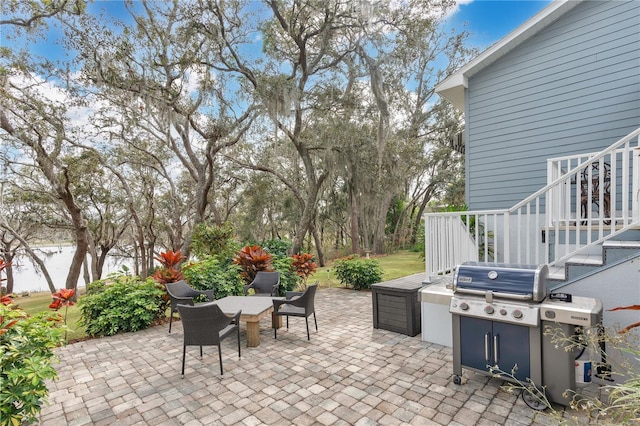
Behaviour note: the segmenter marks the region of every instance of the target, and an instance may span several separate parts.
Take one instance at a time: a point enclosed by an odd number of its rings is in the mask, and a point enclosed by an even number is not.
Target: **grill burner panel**
[[[451,298],[450,309],[450,313],[477,318],[490,319],[502,322],[537,327],[540,325],[540,310],[538,306],[530,303],[520,303],[513,301],[504,302],[502,301],[493,301],[493,303],[488,303],[483,299],[460,296],[462,297],[455,296]]]

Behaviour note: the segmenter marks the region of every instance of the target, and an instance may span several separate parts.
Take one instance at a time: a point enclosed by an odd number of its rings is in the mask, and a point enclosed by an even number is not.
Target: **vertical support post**
[[[633,166],[632,174],[633,178],[632,187],[632,217],[634,222],[640,222],[640,148],[635,148],[633,151]]]
[[[425,263],[426,283],[431,283],[432,270],[431,267],[430,251],[433,249],[429,247],[429,243],[431,232],[431,224],[429,216],[424,215],[425,237],[424,247],[425,251]]]
[[[510,263],[510,240],[511,236],[510,227],[510,211],[506,211],[504,215],[504,245],[503,243],[504,251],[504,259],[505,263]]]

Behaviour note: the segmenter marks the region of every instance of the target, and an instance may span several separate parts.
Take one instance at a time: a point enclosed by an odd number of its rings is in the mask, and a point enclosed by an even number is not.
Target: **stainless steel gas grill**
[[[562,394],[568,389],[575,389],[575,356],[559,348],[543,335],[543,324],[556,324],[569,336],[575,335],[575,327],[595,327],[601,321],[602,305],[597,299],[583,298],[573,298],[569,295],[558,294],[548,299],[548,266],[472,262],[468,262],[458,266],[454,278],[452,296],[449,309],[452,315],[454,384],[461,384],[462,367],[487,375],[500,374],[505,380],[516,381],[526,384],[532,383],[540,388],[544,387],[550,400],[567,405],[568,401]],[[523,398],[531,408],[544,409],[535,398],[527,401],[527,395],[523,392]]]

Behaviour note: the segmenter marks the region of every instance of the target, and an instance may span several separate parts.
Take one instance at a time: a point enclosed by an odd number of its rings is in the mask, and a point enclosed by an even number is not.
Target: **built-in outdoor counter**
[[[427,285],[420,290],[422,333],[422,340],[428,342],[451,347],[453,342],[452,333],[452,317],[449,311],[450,300],[453,295],[452,284],[452,278],[444,277],[438,281]]]

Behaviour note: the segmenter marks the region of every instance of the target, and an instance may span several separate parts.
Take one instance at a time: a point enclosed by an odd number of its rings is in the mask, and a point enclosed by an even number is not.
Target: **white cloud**
[[[452,16],[453,16],[460,11],[460,6],[463,5],[467,5],[473,2],[475,0],[457,0],[455,6],[451,8],[448,12],[446,17],[444,18],[446,19]]]

